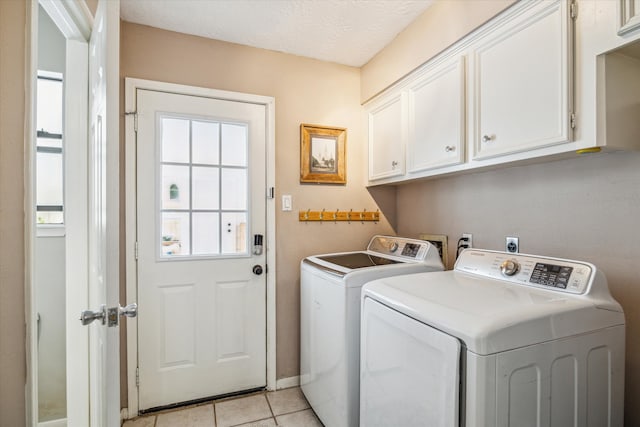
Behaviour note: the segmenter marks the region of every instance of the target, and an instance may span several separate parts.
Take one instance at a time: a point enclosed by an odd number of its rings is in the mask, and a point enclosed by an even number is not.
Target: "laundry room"
[[[507,237],[518,237],[518,252],[591,263],[606,276],[610,293],[624,311],[624,426],[640,425],[640,269],[640,107],[640,50],[629,43],[640,44],[640,14],[632,15],[638,0],[600,1],[545,1],[540,3],[558,5],[564,20],[551,23],[543,33],[568,35],[556,54],[559,66],[522,61],[524,48],[492,51],[494,41],[502,40],[501,26],[525,29],[528,15],[538,13],[513,0],[438,0],[364,64],[348,65],[193,35],[129,21],[121,15],[119,32],[120,266],[120,303],[133,302],[128,265],[133,236],[125,223],[131,208],[127,177],[133,119],[127,100],[130,81],[156,82],[247,94],[274,99],[273,136],[273,194],[275,235],[270,237],[276,252],[272,264],[260,263],[275,275],[271,310],[267,296],[267,314],[274,317],[265,341],[273,338],[270,370],[274,389],[297,387],[305,380],[301,351],[303,329],[301,264],[307,257],[367,249],[374,236],[397,236],[409,254],[421,235],[446,236],[444,270],[453,270],[463,233],[473,235],[472,247],[504,252]],[[345,130],[345,183],[301,182],[302,125]],[[17,356],[2,358],[0,369],[5,387],[0,389],[0,422],[24,418],[25,336],[25,330],[2,326],[2,345],[20,349]],[[128,338],[127,320],[120,323],[120,407],[123,419],[137,417],[136,341]],[[492,84],[498,81],[519,82],[511,90],[519,96],[549,95],[530,80],[545,72],[555,76],[549,88],[563,95],[520,106],[526,115],[496,105]],[[2,268],[10,262],[23,267],[11,271],[0,301],[0,310],[17,319],[24,319],[24,261],[4,247]],[[416,133],[445,136],[438,120],[455,142],[439,148],[438,154],[411,146]],[[514,149],[499,147],[501,131],[545,140],[537,146],[528,139]],[[390,127],[393,144],[376,152],[371,146],[378,123]],[[22,177],[22,150],[0,157],[0,167]],[[3,223],[16,228],[25,223],[20,210],[12,216],[2,213]],[[410,105],[438,116],[433,122],[415,120]],[[480,79],[483,59],[499,64],[485,68],[499,76],[493,81]],[[0,189],[18,203],[23,195],[5,180]],[[435,105],[420,104],[420,94],[437,94]],[[501,127],[486,131],[482,126],[495,118]],[[12,75],[27,85],[26,71],[21,69]],[[439,163],[417,162],[419,157],[436,156]],[[23,34],[25,26],[1,30]],[[247,241],[254,252],[257,241],[252,234]],[[433,81],[443,82],[443,89],[433,89]],[[12,132],[23,132],[21,119]],[[180,245],[169,236],[165,245]],[[528,113],[539,114],[541,125]],[[533,43],[530,36],[517,43]],[[495,114],[479,114],[483,107]],[[3,92],[2,108],[9,107]],[[86,1],[95,12],[96,1]]]
[[[374,234],[390,234],[414,238],[426,233],[448,235],[449,270],[454,265],[457,239],[464,233],[473,234],[473,247],[504,250],[506,236],[518,236],[521,252],[587,261],[596,264],[607,276],[612,295],[622,304],[626,318],[625,425],[633,425],[640,417],[638,408],[640,368],[635,354],[640,350],[636,331],[640,324],[635,310],[640,302],[639,272],[634,267],[640,256],[637,219],[640,215],[640,152],[631,150],[559,156],[492,167],[423,180],[367,186],[367,130],[362,120],[362,105],[468,33],[472,29],[498,14],[509,2],[483,2],[482,8],[456,2],[441,2],[428,11],[360,69],[179,34],[130,22],[121,22],[121,75],[125,76],[276,96],[277,113],[276,126],[277,282],[277,378],[284,383],[300,374],[300,260],[316,254],[363,249]],[[347,184],[342,186],[299,183],[300,123],[322,124],[347,128]],[[379,223],[367,222],[299,221],[298,211],[377,210],[383,215]],[[292,195],[292,212],[280,210],[281,195]],[[588,126],[587,118],[578,117],[578,126]],[[581,11],[586,17],[595,12],[585,7]]]

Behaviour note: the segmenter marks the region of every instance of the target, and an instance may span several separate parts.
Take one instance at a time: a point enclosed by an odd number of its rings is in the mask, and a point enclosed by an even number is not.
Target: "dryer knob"
[[[399,246],[397,242],[394,242],[390,244],[389,249],[391,253],[396,252],[398,250]]]
[[[515,260],[506,260],[500,265],[500,269],[503,275],[508,276],[512,276],[516,274],[520,269],[520,267],[519,263]]]

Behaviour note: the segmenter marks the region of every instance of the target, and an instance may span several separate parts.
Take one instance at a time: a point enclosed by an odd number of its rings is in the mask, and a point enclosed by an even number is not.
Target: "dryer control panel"
[[[368,246],[367,250],[379,253],[385,255],[398,257],[410,260],[421,261],[425,260],[428,251],[431,245],[429,242],[420,240],[389,236],[381,236],[379,235],[372,238]]]
[[[587,291],[595,271],[595,267],[587,263],[569,260],[542,257],[533,255],[517,254],[485,250],[468,249],[461,254],[455,265],[455,270],[490,278],[509,281],[518,284],[581,295]]]

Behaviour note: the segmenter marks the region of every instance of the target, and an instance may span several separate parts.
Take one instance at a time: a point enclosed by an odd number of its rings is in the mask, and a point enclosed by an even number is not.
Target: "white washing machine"
[[[461,254],[453,271],[398,276],[376,280],[365,285],[362,292],[361,369],[361,426],[491,427],[502,426],[623,426],[623,411],[625,319],[621,307],[610,295],[605,277],[595,266],[589,263],[527,255],[470,249]]]
[[[396,275],[440,270],[444,269],[437,249],[427,241],[387,236],[374,236],[365,251],[340,253],[312,256],[303,260],[301,264],[301,368],[300,377],[301,389],[320,420],[328,427],[353,427],[359,425],[359,369],[360,329],[360,297],[363,284],[374,279]]]

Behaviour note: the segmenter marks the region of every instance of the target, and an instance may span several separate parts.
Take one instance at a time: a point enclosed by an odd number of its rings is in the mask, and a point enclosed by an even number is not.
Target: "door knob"
[[[131,303],[124,307],[119,307],[119,311],[121,316],[130,317],[136,317],[138,308],[136,303]]]
[[[104,325],[106,321],[106,306],[102,304],[100,310],[96,311],[86,310],[81,312],[80,319],[82,325],[88,325],[96,320],[101,320],[101,323]]]
[[[254,265],[252,269],[253,273],[257,275],[261,275],[263,273],[263,269],[262,266],[258,265]]]
[[[131,303],[124,307],[119,305],[116,307],[112,307],[107,310],[107,314],[108,326],[113,327],[118,325],[120,316],[131,317],[129,318],[137,317],[138,308],[136,303]]]

